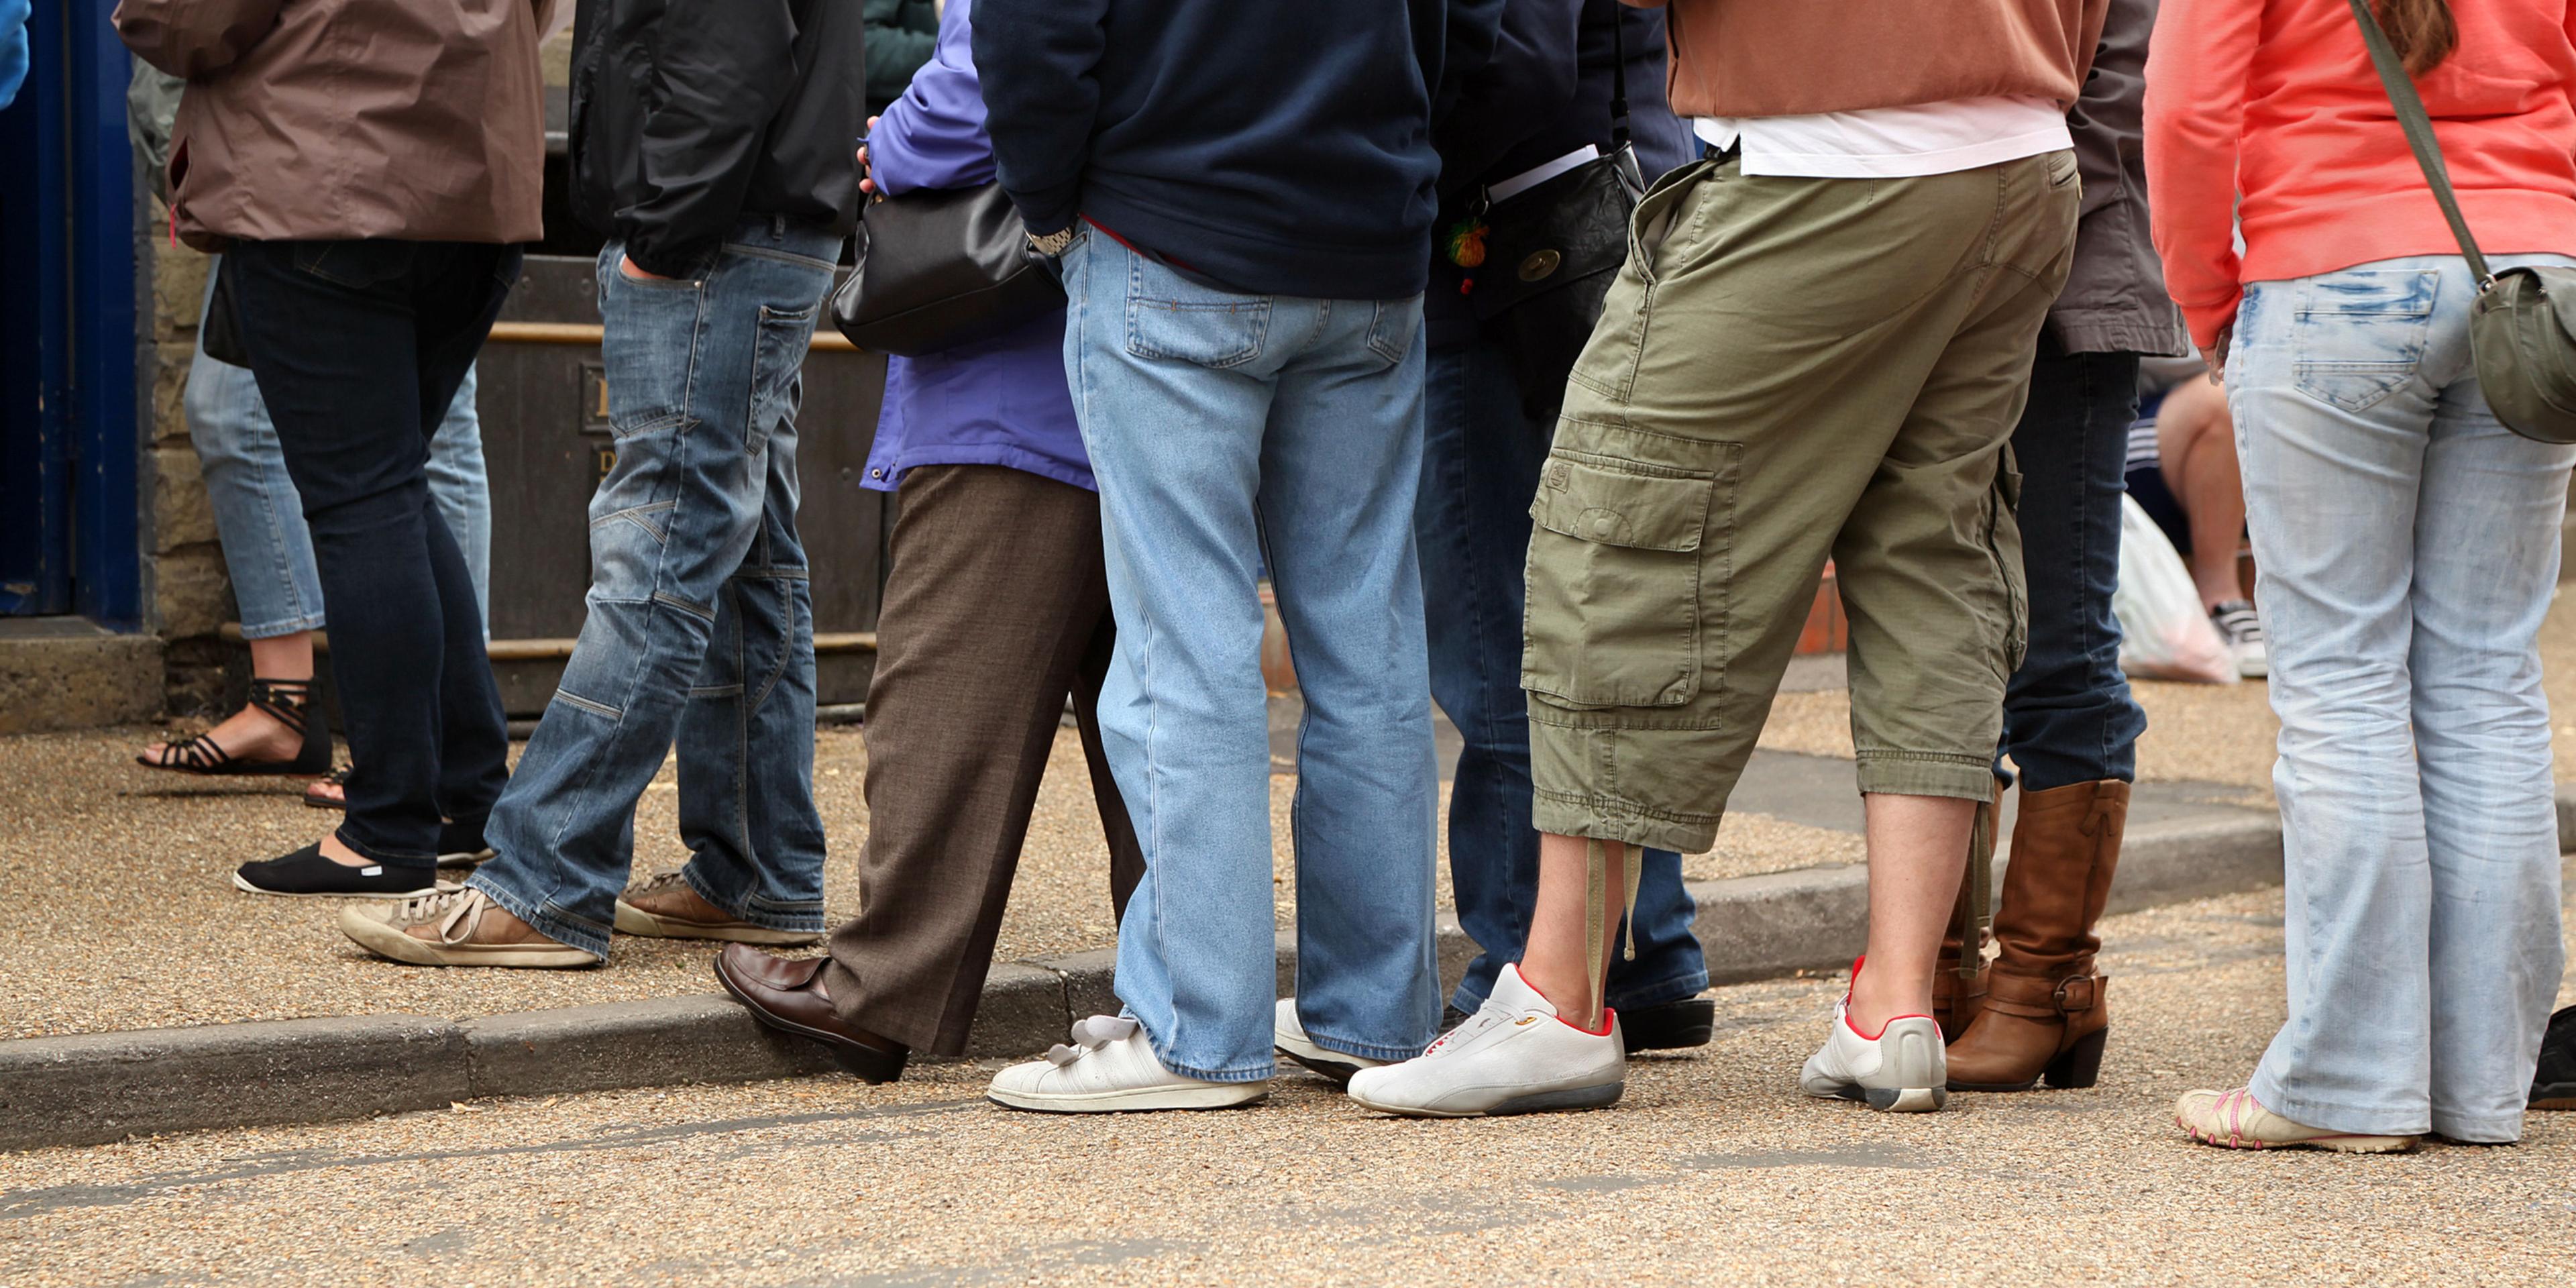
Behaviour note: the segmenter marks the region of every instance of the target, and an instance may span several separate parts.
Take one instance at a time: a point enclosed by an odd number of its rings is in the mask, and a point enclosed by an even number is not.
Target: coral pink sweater
[[[2169,290],[2185,313],[2193,339],[2206,348],[2234,317],[2244,282],[2296,278],[2400,256],[2456,253],[2456,247],[2377,78],[2347,0],[2164,0],[2147,65],[2145,149],[2154,240],[2164,260]],[[2486,253],[2576,252],[2576,9],[2568,0],[2451,0],[2461,36],[2455,53],[2418,81],[2471,230]],[[2231,224],[2242,221],[2243,256],[2234,249]]]

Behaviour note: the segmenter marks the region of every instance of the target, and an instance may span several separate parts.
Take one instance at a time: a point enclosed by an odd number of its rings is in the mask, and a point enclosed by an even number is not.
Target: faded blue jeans
[[[2476,284],[2458,256],[2384,260],[2314,277],[2248,284],[2227,373],[2272,660],[2271,699],[2282,723],[2275,783],[2285,826],[2288,1019],[2264,1055],[2251,1087],[2262,1105],[2301,1124],[2356,1134],[2438,1134],[2474,1143],[2517,1140],[2540,1039],[2561,980],[2560,869],[2549,716],[2535,641],[2558,579],[2561,529],[2576,449],[2529,442],[2500,425],[2485,404],[2472,364],[2467,322]]]
[[[1119,633],[1098,713],[1107,754],[1148,863],[1122,919],[1115,990],[1168,1069],[1205,1080],[1257,1081],[1273,1074],[1274,901],[1268,736],[1256,567],[1266,555],[1306,705],[1294,807],[1299,1014],[1309,1037],[1325,1048],[1385,1061],[1414,1057],[1436,1035],[1440,1009],[1434,935],[1436,779],[1420,578],[1411,535],[1420,456],[1424,354],[1418,297],[1380,302],[1240,295],[1195,283],[1101,235],[1081,233],[1064,258],[1068,378],[1102,501],[1107,580]]]
[[[1533,420],[1524,410],[1505,354],[1478,340],[1429,351],[1422,475],[1414,522],[1426,603],[1432,691],[1463,738],[1449,808],[1450,863],[1455,904],[1462,927],[1479,947],[1451,1002],[1471,1013],[1487,998],[1502,965],[1520,959],[1535,909],[1539,844],[1533,813],[1527,696],[1521,687],[1526,560],[1532,528],[1529,512],[1551,444],[1554,424]],[[1689,998],[1707,987],[1708,977],[1678,854],[1645,850],[1635,911],[1635,958],[1613,955],[1604,997],[1614,1009],[1642,1008]]]
[[[797,529],[796,421],[802,364],[842,243],[827,229],[765,219],[746,222],[695,278],[641,281],[624,276],[622,243],[610,241],[596,263],[615,461],[589,505],[593,577],[584,624],[559,686],[485,832],[497,855],[469,883],[551,939],[606,956],[616,900],[631,874],[633,808],[677,741],[679,829],[692,857],[683,871],[691,889],[730,916],[773,930],[821,933],[825,835],[812,798],[815,680],[808,570]]]
[[[308,529],[272,423],[251,370],[211,359],[200,344],[193,354],[184,394],[184,412],[198,456],[245,639],[262,639],[324,628],[325,612]],[[471,367],[431,441],[426,473],[431,495],[463,555],[489,635],[490,498],[476,404],[476,374]],[[211,297],[219,256],[209,267],[207,293]]]

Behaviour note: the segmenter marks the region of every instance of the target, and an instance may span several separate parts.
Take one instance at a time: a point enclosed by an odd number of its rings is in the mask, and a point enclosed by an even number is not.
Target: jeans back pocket
[[[1213,369],[1240,366],[1262,355],[1273,306],[1269,297],[1240,295],[1195,283],[1159,263],[1135,256],[1126,301],[1126,348],[1133,357],[1179,361]]]
[[[1535,526],[1529,554],[1523,686],[1530,691],[1580,707],[1672,707],[1687,704],[1699,689],[1704,628],[1701,579],[1707,540],[1728,540],[1720,510],[1731,516],[1735,449],[1731,445],[1724,479],[1606,458],[1558,452],[1548,460],[1530,514]]]
[[[2320,275],[2304,283],[2294,322],[2293,347],[2296,385],[2301,394],[2346,411],[2362,411],[2376,405],[2416,376],[2425,352],[2430,320],[2437,305],[2440,271],[2431,269],[2355,269]]]

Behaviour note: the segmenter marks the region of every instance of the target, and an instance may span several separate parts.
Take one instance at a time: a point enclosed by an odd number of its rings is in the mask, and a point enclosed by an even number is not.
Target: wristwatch
[[[1069,227],[1044,236],[1029,233],[1028,238],[1031,247],[1041,254],[1051,257],[1059,257],[1068,249],[1075,234],[1074,228]]]

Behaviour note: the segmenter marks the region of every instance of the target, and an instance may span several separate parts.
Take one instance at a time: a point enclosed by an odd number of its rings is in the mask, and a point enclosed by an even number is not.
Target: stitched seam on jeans
[[[615,707],[576,695],[558,687],[554,694],[554,698],[577,708],[589,711],[611,719],[622,719],[622,711]]]
[[[713,622],[717,615],[714,610],[694,603],[684,598],[666,591],[655,591],[650,598],[652,602],[675,608],[708,622]]]

